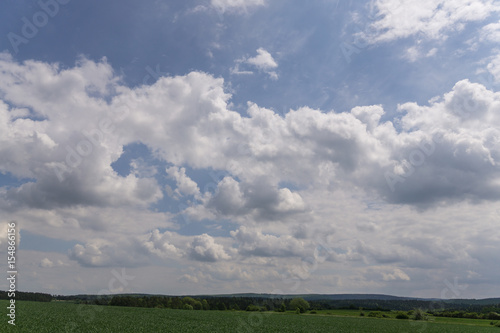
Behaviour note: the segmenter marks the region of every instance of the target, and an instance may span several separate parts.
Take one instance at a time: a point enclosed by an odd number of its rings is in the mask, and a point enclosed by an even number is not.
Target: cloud
[[[379,42],[387,42],[403,38],[415,36],[433,40],[439,40],[446,39],[449,33],[458,30],[462,30],[466,23],[484,20],[491,14],[500,10],[498,4],[491,0],[473,1],[438,1],[428,0],[424,1],[410,0],[401,1],[397,0],[383,0],[375,2],[376,10],[375,21],[370,24],[370,31],[369,40],[374,43]]]
[[[415,45],[410,47],[406,50],[406,54],[403,56],[410,62],[415,62],[419,60],[424,57],[430,57],[434,56],[437,52],[437,48],[433,48],[429,50],[424,55],[424,51],[419,46]]]
[[[397,268],[393,270],[392,273],[386,273],[382,272],[383,280],[386,281],[392,281],[397,280],[410,281],[410,277],[403,271],[400,269]]]
[[[5,138],[0,147],[6,157],[2,172],[16,172],[17,165],[25,165],[17,170],[17,175],[37,179],[17,187],[4,190],[3,199],[10,207],[23,206],[46,209],[80,206],[106,206],[119,207],[134,205],[145,207],[164,197],[152,172],[141,172],[122,177],[113,171],[110,164],[119,157],[125,144],[143,142],[162,159],[174,165],[168,169],[169,176],[176,180],[177,194],[198,196],[199,186],[187,176],[180,165],[186,164],[193,168],[207,168],[226,171],[232,176],[220,182],[217,195],[204,193],[202,206],[221,216],[251,215],[257,219],[278,219],[286,213],[303,214],[307,205],[301,201],[300,194],[278,186],[283,181],[302,186],[326,184],[355,185],[380,194],[387,202],[411,204],[421,206],[459,200],[496,200],[499,195],[497,180],[499,176],[497,138],[499,119],[496,107],[498,96],[481,85],[463,81],[458,82],[450,92],[426,106],[409,103],[399,105],[400,120],[379,123],[384,111],[380,106],[359,106],[346,113],[325,112],[305,107],[290,111],[283,117],[268,109],[249,103],[246,117],[230,110],[227,103],[230,96],[224,92],[223,80],[204,73],[193,72],[183,76],[160,78],[155,84],[132,89],[118,85],[113,77],[100,77],[106,83],[100,83],[91,75],[99,65],[110,71],[107,64],[90,64],[87,60],[74,68],[58,72],[55,66],[31,62],[21,65],[4,58],[2,88],[11,106],[4,104],[0,111],[8,125],[2,132]],[[35,78],[42,71],[54,83],[63,80],[73,71],[78,80],[73,93],[89,106],[78,127],[74,125],[61,129],[67,118],[54,116],[63,105],[59,98],[35,100],[40,89]],[[103,135],[91,153],[59,180],[52,166],[65,160],[65,146],[78,146],[82,126],[100,122],[94,118],[114,113],[113,124],[121,130],[114,135]],[[44,114],[48,119],[12,118],[10,111],[19,114],[15,106],[28,104],[33,111]],[[109,103],[99,103],[89,95],[87,86],[100,86],[101,92],[116,91]],[[14,72],[27,80],[25,92],[36,97],[26,100],[16,96],[17,84],[12,83]],[[12,148],[9,139],[12,135],[22,135],[15,150],[26,154],[26,160],[7,153]],[[40,137],[50,138],[58,145],[46,144]],[[75,105],[68,100],[64,108],[71,110]],[[139,112],[123,112],[124,105]],[[402,132],[396,130],[395,122],[401,122]],[[30,154],[36,141],[36,154]]]
[[[257,51],[258,55],[252,58],[247,58],[247,63],[254,65],[256,67],[261,70],[267,70],[272,69],[278,67],[278,65],[273,58],[269,52],[262,48],[258,48]]]
[[[145,266],[151,264],[152,258],[158,258],[163,260],[172,259],[179,259],[185,253],[179,248],[172,243],[176,242],[180,244],[186,238],[165,230],[163,234],[157,229],[147,233],[136,236],[119,236],[115,234],[109,235],[109,239],[94,239],[88,242],[84,245],[78,244],[68,251],[68,257],[72,260],[76,261],[81,265],[87,267],[102,267],[115,266],[132,267]]]
[[[279,66],[275,60],[269,52],[262,48],[256,50],[258,54],[254,57],[238,59],[235,66],[231,70],[231,74],[239,74],[237,75],[246,74],[253,74],[253,72],[249,70],[241,70],[240,67],[242,64],[246,64],[256,68],[257,70],[268,74],[272,80],[278,80],[278,74],[272,69],[275,69]]]
[[[0,88],[5,102],[0,102],[0,154],[8,156],[0,167],[1,172],[8,172],[19,178],[37,179],[35,182],[28,182],[17,188],[8,190],[5,195],[12,205],[46,209],[79,205],[98,206],[147,205],[161,198],[162,194],[155,180],[151,178],[139,178],[133,175],[126,177],[119,177],[111,167],[111,163],[123,152],[119,137],[111,132],[113,120],[110,112],[98,97],[109,94],[118,79],[113,76],[111,68],[106,62],[96,63],[83,59],[73,69],[59,70],[58,66],[32,61],[28,61],[21,65],[16,63],[3,53],[0,59],[0,67],[3,73]],[[7,103],[28,108],[32,111],[20,118],[19,107],[10,107]],[[37,117],[43,120],[33,120]]]
[[[185,168],[179,168],[174,166],[166,169],[166,171],[170,178],[175,180],[177,188],[176,187],[175,193],[179,196],[188,195],[192,195],[197,199],[200,195],[200,190],[196,182],[195,182],[190,178],[186,175],[186,171]]]
[[[496,45],[500,43],[500,23],[491,23],[482,27],[480,31],[479,37],[472,40],[474,46],[477,47],[477,41],[482,42],[485,46]],[[498,48],[494,48],[490,53],[490,55],[482,60],[480,64],[486,63],[486,67],[482,70],[489,72],[493,79],[489,79],[490,83],[496,83],[500,82],[500,51]]]
[[[500,43],[500,23],[491,23],[482,27],[480,33],[480,39],[483,41],[491,42],[496,43]]]
[[[211,0],[211,6],[222,12],[247,12],[251,8],[265,5],[266,1],[264,0]]]
[[[64,262],[59,259],[58,261],[54,263],[54,262],[47,258],[43,258],[40,262],[39,266],[43,268],[50,268],[58,266],[65,266]]]
[[[487,67],[486,67],[489,72],[493,77],[495,82],[500,82],[500,51],[497,51],[496,54],[495,54],[490,57],[489,56]]]
[[[162,259],[179,257],[182,253],[182,251],[172,244],[171,245],[172,239],[176,236],[172,233],[167,231],[162,234],[156,229],[151,232],[145,237],[140,240],[141,247],[147,250],[149,254],[153,254]]]
[[[147,257],[144,256],[140,257],[135,256],[130,250],[126,250],[125,246],[121,246],[115,242],[108,242],[101,240],[95,240],[84,245],[78,244],[68,251],[69,258],[76,261],[81,265],[85,267],[103,267],[116,266],[131,267],[148,264]]]
[[[223,79],[201,72],[159,78],[154,84],[130,88],[122,85],[107,63],[82,60],[73,68],[59,69],[56,65],[37,62],[17,63],[4,55],[1,61],[0,148],[2,159],[0,170],[18,178],[22,184],[0,188],[0,209],[5,220],[16,219],[24,229],[37,235],[74,242],[68,254],[75,267],[153,267],[156,263],[167,266],[184,280],[224,289],[221,281],[241,279],[242,287],[251,288],[253,274],[266,274],[275,282],[280,280],[279,270],[285,268],[291,260],[314,256],[318,237],[328,235],[328,256],[322,264],[325,271],[335,271],[341,264],[347,267],[342,276],[354,276],[368,287],[372,282],[364,279],[362,268],[372,268],[379,287],[390,281],[406,281],[404,273],[416,284],[423,270],[439,268],[451,274],[458,272],[455,263],[466,264],[469,277],[479,276],[492,280],[497,272],[483,265],[495,261],[488,253],[495,253],[498,234],[491,226],[499,214],[490,205],[500,199],[500,94],[468,80],[459,81],[445,93],[426,103],[401,103],[395,118],[388,118],[382,105],[356,106],[350,110],[339,112],[300,107],[281,115],[272,110],[250,102],[244,112],[234,112]],[[203,231],[201,235],[183,236],[171,213],[153,211],[163,197],[165,177],[176,183],[172,191],[181,201],[192,195],[192,205],[183,211],[199,220],[213,219],[208,226],[200,222],[200,227],[216,227],[217,232],[232,230],[231,237],[214,238]],[[131,162],[132,172],[123,178],[110,166],[123,155],[125,146],[138,142],[144,144],[166,168],[167,175],[148,164],[148,158],[136,158]],[[84,139],[92,145],[92,153],[80,155],[81,163],[70,167],[66,160],[69,146],[77,154],[85,148]],[[33,263],[35,267],[57,265],[53,256],[44,253]],[[52,167],[58,163],[66,163],[68,168],[61,181]],[[100,119],[109,119],[115,130],[104,134]],[[273,290],[273,282],[257,281]],[[187,258],[190,267],[183,266],[181,258]],[[109,74],[98,76],[95,67]],[[433,282],[437,291],[443,279]],[[74,101],[58,94],[72,94]],[[52,90],[44,92],[45,80]],[[208,184],[200,174],[212,178]],[[351,282],[338,278],[346,287]]]
[[[54,266],[54,263],[47,258],[43,258],[45,259],[42,259],[40,263],[40,267],[46,268],[50,268]]]
[[[226,260],[230,258],[230,257],[224,250],[223,246],[219,244],[215,243],[215,239],[207,234],[203,234],[195,237],[190,245],[189,252],[189,257],[192,259],[205,262],[215,262],[221,260]]]
[[[304,242],[296,239],[290,236],[277,236],[265,234],[258,230],[253,230],[243,226],[236,231],[231,231],[231,235],[238,243],[238,253],[244,256],[278,257],[284,257],[303,256],[305,253]]]
[[[412,102],[398,106],[405,114],[401,120],[402,127],[409,133],[400,137],[402,146],[392,148],[393,158],[401,160],[394,167],[392,175],[401,176],[396,182],[402,181],[399,187],[391,194],[387,192],[387,198],[402,202],[434,202],[444,200],[498,200],[500,193],[495,179],[498,179],[499,153],[496,143],[498,139],[498,124],[500,119],[496,110],[499,95],[487,90],[484,86],[464,80],[457,83],[451,92],[444,95],[442,101],[433,103],[429,106],[418,106]]]
[[[137,158],[139,159],[135,159],[130,162],[130,166],[132,170],[131,173],[133,173],[136,177],[141,178],[150,178],[154,177],[157,173],[157,170],[155,166],[151,166],[146,163],[142,158]]]
[[[179,282],[184,283],[193,283],[195,284],[199,282],[197,277],[187,274],[185,274],[178,278]]]
[[[307,206],[304,202],[299,194],[291,191],[287,188],[279,188],[273,184],[273,181],[264,177],[260,177],[249,182],[239,182],[229,176],[225,176],[217,185],[215,193],[206,192],[198,206],[191,207],[186,212],[194,218],[198,216],[203,217],[211,216],[214,218],[231,218],[238,221],[248,218],[252,220],[262,221],[275,220],[285,220],[290,216],[296,214],[301,214],[307,212]]]
[[[19,247],[21,240],[20,227],[18,222],[14,220],[10,220],[4,219],[0,225],[0,253],[6,253],[8,249],[9,244],[9,240],[8,236],[14,234],[15,236],[15,241],[16,247]],[[14,223],[14,228],[11,227],[12,223]]]

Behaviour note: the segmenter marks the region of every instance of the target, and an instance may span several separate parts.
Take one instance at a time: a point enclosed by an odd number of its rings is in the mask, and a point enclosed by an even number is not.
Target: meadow
[[[410,332],[442,333],[451,332],[500,332],[500,328],[491,326],[487,320],[470,320],[450,318],[432,318],[428,321],[399,320],[392,318],[376,318],[360,317],[357,310],[342,310],[320,311],[315,314],[296,314],[292,312],[280,313],[266,312],[224,311],[204,311],[169,309],[82,305],[63,301],[42,302],[16,301],[16,328],[7,323],[6,308],[9,302],[0,300],[0,305],[4,310],[3,321],[0,325],[0,332],[159,332],[324,332],[385,332],[389,333]]]

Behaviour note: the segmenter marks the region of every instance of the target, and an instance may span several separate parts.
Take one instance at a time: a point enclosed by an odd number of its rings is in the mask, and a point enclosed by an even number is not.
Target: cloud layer
[[[338,287],[353,288],[355,281],[365,288],[421,279],[424,269],[443,267],[453,274],[453,264],[460,263],[486,279],[494,275],[478,262],[493,260],[483,251],[497,249],[498,231],[480,236],[497,217],[488,204],[500,200],[500,94],[468,80],[460,80],[444,94],[423,105],[411,102],[398,105],[399,117],[384,121],[385,111],[382,105],[357,106],[346,112],[299,107],[282,115],[249,101],[244,115],[232,109],[224,80],[196,70],[185,75],[161,77],[153,84],[133,88],[125,86],[105,59],[96,62],[82,58],[71,69],[37,61],[16,62],[6,54],[0,56],[0,172],[28,180],[19,186],[0,188],[0,207],[7,218],[17,218],[29,232],[76,241],[68,253],[68,260],[83,267],[149,267],[156,265],[174,265],[183,283],[237,279],[253,284],[248,277],[270,268],[263,276],[274,276],[274,282],[300,277],[300,281],[310,279],[312,271],[317,271],[318,282],[329,274],[316,268],[319,261],[329,268],[347,265],[345,276],[354,276],[351,282],[332,276]],[[163,200],[188,200],[183,213],[196,223],[234,223],[225,235],[216,237],[205,232],[183,236],[172,212],[157,212],[151,207]],[[129,175],[121,175],[112,166],[124,153],[124,147],[138,142],[146,145],[157,159],[166,165],[163,182],[171,181],[170,194],[160,181],[159,172],[144,160],[133,160]],[[484,221],[472,226],[473,217],[454,214],[457,219],[449,238],[444,236],[450,225],[433,224],[433,220],[446,221],[444,216],[465,205],[471,212],[485,208]],[[264,71],[278,66],[264,49],[247,61]],[[204,187],[195,172],[220,172],[212,187]],[[67,266],[44,256],[37,261],[37,267],[62,269]],[[411,221],[415,208],[427,222]],[[271,290],[277,287],[268,282],[265,287]]]

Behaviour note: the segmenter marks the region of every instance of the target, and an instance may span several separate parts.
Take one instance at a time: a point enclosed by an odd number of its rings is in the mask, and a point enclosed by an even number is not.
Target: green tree
[[[396,317],[396,319],[409,319],[409,318],[408,314],[402,311],[398,311],[400,312],[397,312]]]
[[[417,309],[414,311],[413,318],[415,320],[427,320],[427,316],[426,316],[424,311],[421,309]]]
[[[252,304],[249,304],[246,309],[246,311],[259,311],[260,309],[260,307],[256,305]]]
[[[286,307],[285,303],[282,302],[280,308],[279,307],[279,312],[286,312]]]
[[[183,304],[188,304],[194,307],[195,302],[197,302],[196,300],[191,297],[184,297],[182,300]]]
[[[308,302],[302,298],[296,298],[292,299],[289,305],[289,306],[292,310],[297,308],[301,311],[299,312],[302,313],[306,312],[309,308],[310,306]]]

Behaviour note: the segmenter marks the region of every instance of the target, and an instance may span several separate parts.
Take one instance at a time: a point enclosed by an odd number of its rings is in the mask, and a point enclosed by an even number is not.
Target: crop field
[[[359,311],[328,311],[312,314],[257,312],[229,311],[205,311],[103,306],[85,305],[54,301],[49,303],[20,301],[16,302],[16,328],[8,324],[6,314],[7,301],[0,301],[0,305],[4,310],[3,321],[0,325],[0,332],[150,332],[314,332],[385,332],[389,333],[410,332],[442,333],[479,332],[500,332],[500,328],[491,326],[484,320],[470,321],[453,320],[448,317],[446,322],[429,321],[421,322],[388,318],[375,318],[359,317]]]

